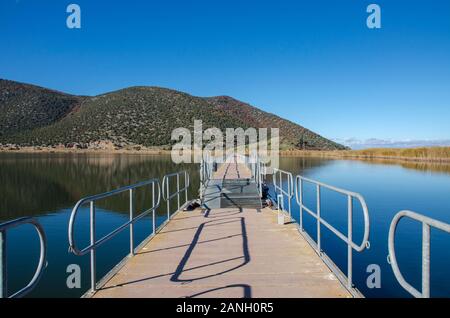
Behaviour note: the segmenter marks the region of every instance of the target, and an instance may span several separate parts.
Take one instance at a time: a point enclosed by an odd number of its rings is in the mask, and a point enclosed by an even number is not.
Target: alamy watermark
[[[68,5],[66,9],[66,13],[69,13],[66,20],[66,24],[67,28],[72,29],[81,29],[81,9],[80,5],[74,3]],[[366,9],[366,11],[370,15],[367,17],[366,24],[369,29],[381,29],[381,9],[380,5],[376,4],[369,4]]]
[[[81,287],[81,269],[79,265],[77,264],[69,264],[66,269],[66,273],[69,274],[66,279],[66,286],[70,289],[80,289]]]
[[[193,134],[189,128],[177,128],[172,131],[171,139],[177,143],[172,147],[171,155],[173,162],[177,164],[184,163],[199,163],[210,158],[214,158],[214,162],[221,163],[232,157],[239,161],[247,155],[247,162],[256,163],[257,158],[261,162],[267,165],[269,169],[279,167],[279,157],[280,137],[278,128],[248,128],[245,130],[242,128],[226,128],[224,132],[218,128],[214,127],[203,130],[203,122],[195,119],[194,124]]]
[[[367,27],[370,29],[380,29],[381,27],[381,7],[377,4],[370,4],[367,8],[366,12],[370,14],[369,15],[366,21]]]
[[[370,289],[380,289],[381,287],[381,269],[379,265],[375,264],[371,264],[367,267],[366,272],[369,274],[366,280],[366,286]]]
[[[77,4],[71,4],[67,6],[66,11],[66,12],[71,14],[66,18],[66,24],[67,28],[72,29],[80,29],[81,27],[81,7]]]

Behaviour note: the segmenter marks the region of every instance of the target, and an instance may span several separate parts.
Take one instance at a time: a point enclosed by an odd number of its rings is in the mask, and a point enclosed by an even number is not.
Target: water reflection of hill
[[[0,159],[0,191],[2,198],[0,202],[0,219],[8,219],[28,215],[37,215],[73,206],[82,197],[107,191],[147,179],[156,177],[161,178],[164,174],[185,169],[191,173],[191,182],[195,185],[190,189],[198,189],[198,174],[196,165],[175,166],[169,156],[112,155],[52,154],[1,154]],[[100,207],[119,212],[128,210],[127,195],[102,201]],[[144,191],[138,191],[137,196],[137,210],[142,209],[144,205],[144,199],[149,200],[148,196],[144,198]],[[189,195],[193,196],[197,195],[196,190]]]
[[[281,157],[280,160],[280,168],[287,171],[291,172],[294,174],[302,174],[306,170],[310,170],[316,168],[322,167],[333,163],[336,160],[320,158],[306,157]]]
[[[398,165],[404,167],[402,168],[426,172],[443,173],[450,174],[450,163],[438,163],[434,162],[412,161],[399,160],[385,159],[355,159],[347,158],[343,159],[314,157],[284,157],[280,159],[280,165],[282,169],[296,173],[302,173],[302,171],[316,168],[335,163],[338,161],[346,160],[347,161],[351,160],[368,163],[386,165]]]
[[[154,177],[161,178],[165,174],[184,169],[190,171],[192,187],[190,189],[190,197],[197,197],[199,180],[198,173],[198,165],[184,165],[178,166],[173,164],[169,156],[133,155],[77,154],[0,154],[0,220],[4,220],[22,216],[46,214],[65,208],[70,208],[82,197],[111,190],[130,184]],[[296,174],[301,174],[305,171],[336,163],[337,159],[333,159],[306,157],[284,157],[279,159],[281,168]],[[399,165],[407,169],[428,172],[450,174],[450,164],[443,164],[419,162],[410,162],[381,159],[367,159],[359,161],[375,164],[392,165]],[[128,205],[127,194],[100,202],[100,207],[113,211],[127,213]],[[148,206],[149,199],[142,190],[137,193],[137,210],[142,210],[144,206]],[[166,207],[162,205],[158,212],[164,213]],[[147,205],[143,205],[146,199]]]

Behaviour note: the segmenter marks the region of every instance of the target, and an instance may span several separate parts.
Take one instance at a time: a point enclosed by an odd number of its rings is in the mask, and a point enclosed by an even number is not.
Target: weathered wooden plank
[[[213,179],[250,179],[252,176],[251,170],[244,164],[240,163],[232,162],[230,163],[225,163],[219,166],[217,170],[213,175]]]

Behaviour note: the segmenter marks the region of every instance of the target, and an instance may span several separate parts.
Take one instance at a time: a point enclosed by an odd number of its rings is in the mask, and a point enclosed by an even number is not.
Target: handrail
[[[445,223],[417,213],[407,210],[403,210],[396,214],[391,223],[389,233],[388,249],[389,249],[388,261],[392,268],[395,276],[398,281],[403,288],[412,295],[417,298],[430,298],[430,234],[431,226],[445,232],[450,233],[450,224]],[[420,292],[405,280],[399,268],[395,251],[395,237],[398,224],[402,218],[409,218],[418,221],[422,223],[422,292]]]
[[[288,208],[289,216],[291,216],[291,201],[294,195],[293,178],[293,177],[292,173],[276,168],[273,168],[272,180],[273,182],[274,190],[277,195],[281,195],[284,200],[285,195],[288,199]],[[286,191],[283,187],[283,183],[284,179],[283,176],[286,176],[287,185],[287,189]],[[279,176],[278,180],[280,184],[277,184],[277,175]]]
[[[214,171],[219,167],[218,164],[237,163],[245,164],[249,168],[251,172],[251,179],[257,183],[257,186],[260,196],[262,196],[262,186],[264,182],[264,177],[266,174],[266,167],[259,159],[257,155],[248,156],[234,153],[235,154],[229,154],[224,157],[223,156],[217,157],[212,157],[209,153],[205,153],[202,158],[200,165],[200,198],[203,200],[210,180],[212,179]]]
[[[97,248],[116,235],[126,228],[150,213],[159,207],[161,193],[160,184],[158,179],[152,179],[137,184],[124,187],[108,192],[83,198],[77,202],[72,211],[69,222],[69,244],[71,252],[78,256],[82,256]],[[158,201],[156,205],[155,204],[149,209],[143,212],[139,216],[131,218],[129,222],[122,225],[113,231],[81,250],[76,246],[74,238],[74,226],[75,220],[81,206],[87,203],[91,203],[91,208],[93,203],[98,200],[108,198],[124,192],[133,190],[151,184],[158,184]]]
[[[7,249],[6,251],[7,237],[6,235],[8,230],[27,224],[33,225],[39,236],[40,246],[40,253],[39,262],[32,278],[28,284],[23,288],[11,295],[9,298],[16,298],[23,297],[35,288],[42,276],[47,263],[47,242],[45,232],[43,228],[36,218],[24,217],[1,224],[0,225],[0,298],[4,298],[8,297],[7,280]]]
[[[265,178],[267,174],[267,169],[265,163],[259,160],[259,157],[256,162],[255,173],[256,171],[256,177],[255,175],[258,191],[261,198],[263,197],[263,186],[265,182]]]
[[[130,227],[130,255],[134,255],[135,248],[134,245],[134,223],[152,213],[153,225],[153,236],[155,233],[155,211],[160,206],[161,190],[159,179],[154,178],[149,180],[132,185],[124,187],[108,192],[83,198],[77,202],[72,211],[70,217],[68,230],[69,250],[74,254],[78,256],[82,256],[90,252],[91,258],[91,291],[97,290],[96,269],[96,249],[108,241],[128,227]],[[128,191],[129,193],[129,221],[114,230],[108,234],[97,240],[95,236],[95,209],[95,202],[99,200],[114,196]],[[74,237],[74,226],[76,218],[80,208],[86,203],[90,203],[90,245],[80,250],[76,245]],[[152,187],[152,207],[144,211],[137,216],[134,216],[135,203],[134,194],[135,189],[151,185]],[[155,188],[159,191],[155,198]]]
[[[364,198],[360,194],[335,187],[310,179],[297,175],[295,183],[296,191],[295,189],[296,200],[300,208],[300,228],[301,232],[304,232],[303,223],[303,209],[317,220],[317,227],[316,252],[320,255],[322,255],[321,244],[321,233],[320,228],[322,224],[347,244],[348,263],[347,274],[347,287],[350,291],[353,287],[353,260],[352,251],[361,252],[370,246],[369,240],[370,228],[370,224],[368,208]],[[348,230],[346,236],[321,217],[321,206],[320,202],[321,198],[321,188],[325,188],[347,196],[348,223],[347,224]],[[360,203],[362,208],[364,220],[364,232],[363,239],[360,246],[353,242],[353,198],[357,199]],[[316,214],[314,212],[303,204],[303,182],[307,182],[316,185]]]
[[[210,156],[208,152],[202,156],[202,159],[200,165],[200,191],[199,195],[201,200],[203,201],[205,194],[205,192],[211,179],[213,175],[214,164],[217,162],[216,158]],[[223,157],[222,159],[219,161],[223,161]]]
[[[190,181],[188,172],[186,171],[182,171],[180,172],[172,173],[164,176],[162,186],[163,190],[162,195],[164,200],[166,200],[170,199],[174,197],[179,193],[177,192],[182,192],[188,189]],[[166,187],[169,185],[169,178],[176,176],[177,176],[177,182],[179,182],[178,178],[182,175],[183,173],[185,176],[185,187],[181,189],[180,190],[178,185],[177,190],[178,191],[171,194],[170,193],[170,189]],[[164,189],[165,190],[167,191],[165,193]]]
[[[185,191],[185,205],[188,200],[188,189],[190,185],[190,179],[188,171],[180,171],[182,172],[177,172],[165,175],[163,178],[162,189],[162,194],[163,198],[166,202],[167,211],[167,215],[168,221],[170,218],[170,200],[176,196],[177,200],[178,210],[181,208],[180,199],[180,194]],[[176,187],[176,191],[170,194],[170,181],[172,177],[176,177],[177,186]],[[180,176],[184,174],[184,187],[180,189]]]

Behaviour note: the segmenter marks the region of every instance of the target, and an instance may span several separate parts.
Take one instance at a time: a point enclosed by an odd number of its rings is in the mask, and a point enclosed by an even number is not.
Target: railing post
[[[177,211],[181,210],[180,209],[180,181],[179,173],[178,172],[176,176],[177,178],[177,204],[178,208]]]
[[[320,255],[321,253],[321,201],[321,190],[320,185],[318,185],[316,186],[317,196],[317,251]]]
[[[187,171],[185,171],[185,205],[188,201],[188,177],[189,179]]]
[[[3,298],[7,298],[8,296],[7,271],[7,258],[6,235],[6,231],[0,231],[0,299]]]
[[[202,157],[202,160],[200,164],[200,198],[203,202],[203,198],[204,188],[203,190],[205,179],[204,175],[205,171],[205,167],[204,160]]]
[[[351,244],[352,240],[353,222],[353,205],[352,196],[348,195],[348,264],[347,277],[348,279],[347,286],[350,290],[353,286],[352,277],[352,248]]]
[[[284,214],[283,216],[284,204],[283,195],[281,194],[279,194],[277,198],[278,203],[278,207],[277,220],[278,225],[284,225]]]
[[[156,212],[154,208],[155,208],[155,183],[152,183],[152,205],[153,209],[152,214],[152,233],[155,234],[156,230],[156,219],[155,214]]]
[[[96,255],[95,240],[96,242],[95,235],[95,205],[94,201],[90,201],[90,242],[91,246],[93,246],[92,250],[90,252],[90,258],[91,280],[91,291],[94,292],[96,291]]]
[[[134,215],[134,191],[135,190],[131,189],[129,191],[129,220],[130,222],[133,221]],[[132,222],[130,225],[130,255],[134,256],[134,225]]]
[[[422,298],[430,298],[430,285],[429,287],[430,279],[430,227],[427,223],[423,223],[422,238]]]
[[[290,175],[287,175],[288,189],[288,203],[289,215],[290,219],[292,219],[291,210],[291,182]]]
[[[258,183],[260,196],[262,199],[262,175],[261,164],[258,159],[257,167],[258,173],[257,171],[258,177]]]
[[[283,172],[279,171],[279,187],[281,193],[282,191],[282,173]]]
[[[166,185],[166,194],[167,202],[166,200],[167,214],[167,220],[170,220],[170,203],[169,192],[170,194],[169,189],[169,184],[170,180],[169,178],[165,179],[167,180]]]
[[[299,211],[300,229],[302,232],[303,230],[303,181],[300,177],[299,180],[299,206],[300,204]]]

